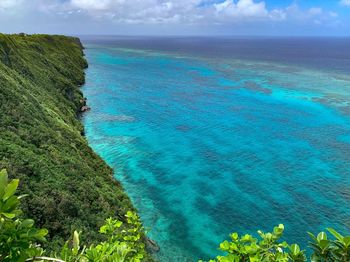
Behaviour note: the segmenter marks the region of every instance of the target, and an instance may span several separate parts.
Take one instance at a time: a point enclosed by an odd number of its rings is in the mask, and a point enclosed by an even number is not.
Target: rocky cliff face
[[[126,211],[134,209],[129,199],[118,182],[113,179],[111,168],[91,150],[83,136],[83,127],[77,116],[86,104],[79,87],[85,82],[84,71],[87,65],[79,39],[62,36],[34,35],[0,35],[0,170],[4,168],[21,180],[20,191],[28,196],[23,207],[27,216],[36,220],[38,226],[49,229],[52,246],[62,244],[70,235],[74,229],[82,230],[84,238],[92,242],[97,240],[97,229],[108,216],[123,217]]]

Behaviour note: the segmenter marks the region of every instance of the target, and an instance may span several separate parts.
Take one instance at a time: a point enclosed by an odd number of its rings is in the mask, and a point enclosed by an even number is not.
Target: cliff
[[[83,127],[78,118],[79,113],[85,102],[79,87],[85,82],[84,70],[87,66],[79,39],[65,36],[31,35],[0,35],[0,170],[6,168],[10,175],[14,175],[21,180],[20,193],[29,195],[24,201],[23,209],[26,216],[33,218],[39,226],[49,229],[50,248],[61,244],[70,237],[73,230],[78,229],[84,232],[83,237],[87,243],[99,240],[97,229],[103,223],[105,218],[112,216],[122,218],[127,210],[133,210],[132,204],[119,183],[113,178],[111,168],[98,156],[94,153],[83,136]]]

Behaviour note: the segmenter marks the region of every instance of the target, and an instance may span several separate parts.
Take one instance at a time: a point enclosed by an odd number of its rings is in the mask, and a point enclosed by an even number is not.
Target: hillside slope
[[[118,182],[113,179],[111,169],[91,150],[82,134],[83,128],[77,116],[84,103],[83,96],[78,87],[84,83],[84,70],[87,66],[79,39],[61,36],[33,35],[0,35],[0,170],[5,167],[11,175],[15,174],[21,180],[20,193],[28,194],[23,207],[27,216],[32,217],[39,227],[46,227],[49,231],[52,245],[62,244],[75,229],[83,230],[83,237],[91,242],[98,240],[97,227],[103,224],[104,219],[110,216],[122,217],[127,210],[133,209],[131,203]]]

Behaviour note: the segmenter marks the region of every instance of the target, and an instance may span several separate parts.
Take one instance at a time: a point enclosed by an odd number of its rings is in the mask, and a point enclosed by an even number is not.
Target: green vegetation
[[[139,217],[133,212],[130,211],[126,213],[127,222],[125,227],[122,222],[111,218],[107,219],[105,225],[100,228],[100,234],[107,236],[107,240],[96,245],[92,245],[87,248],[86,246],[82,247],[79,244],[79,234],[76,230],[73,236],[72,247],[69,247],[69,243],[68,241],[59,254],[54,257],[58,257],[68,262],[74,262],[78,261],[85,262],[92,261],[115,262],[130,261],[135,262],[144,261],[148,259],[145,249],[145,245],[142,240],[140,232],[144,232]]]
[[[26,258],[41,254],[41,250],[34,243],[37,241],[44,241],[48,231],[43,229],[39,230],[33,227],[34,221],[30,219],[19,219],[18,217],[21,213],[19,206],[21,197],[16,196],[15,192],[18,186],[19,180],[13,180],[9,183],[6,171],[0,171],[0,261],[24,261]]]
[[[295,244],[290,245],[284,241],[280,241],[284,231],[284,226],[281,224],[274,228],[272,233],[265,233],[261,231],[258,231],[259,239],[247,234],[240,237],[236,232],[230,235],[232,241],[225,241],[221,243],[219,249],[227,254],[226,255],[218,256],[216,260],[210,260],[210,262],[256,262],[260,261],[269,262],[303,262],[308,260],[304,250],[301,250],[299,245]],[[309,245],[312,251],[309,261],[316,262],[331,262],[333,261],[346,262],[350,261],[350,236],[343,236],[333,229],[329,228],[328,230],[334,238],[329,240],[325,232],[321,232],[316,236],[310,233],[311,241]]]
[[[60,252],[52,253],[51,258],[46,256],[48,252],[41,248],[38,244],[46,241],[45,237],[49,232],[45,229],[38,229],[34,227],[34,221],[30,219],[22,219],[20,216],[22,213],[19,207],[20,201],[23,196],[19,197],[15,195],[18,186],[19,180],[8,181],[7,171],[3,170],[0,173],[0,261],[7,262],[39,261],[52,260],[54,257],[67,262],[120,262],[128,261],[133,262],[146,261],[148,256],[145,251],[145,245],[142,240],[142,236],[143,228],[139,218],[134,212],[128,211],[125,216],[126,223],[110,218],[106,220],[106,224],[100,228],[99,233],[105,236],[106,240],[96,245],[91,245],[88,247],[80,245],[79,233],[74,230],[73,240],[66,242]]]
[[[116,217],[126,223],[125,215],[129,210],[134,211],[132,204],[120,185],[113,177],[112,169],[98,156],[93,152],[82,135],[83,127],[78,118],[81,108],[85,103],[83,96],[78,87],[84,83],[84,69],[87,65],[79,39],[70,37],[39,35],[0,35],[0,169],[7,169],[10,176],[15,175],[20,179],[19,192],[31,196],[23,199],[21,207],[25,216],[34,218],[38,227],[47,228],[49,232],[46,237],[49,241],[44,246],[52,250],[62,246],[75,229],[83,231],[82,240],[89,245],[107,239],[97,231],[107,217]]]

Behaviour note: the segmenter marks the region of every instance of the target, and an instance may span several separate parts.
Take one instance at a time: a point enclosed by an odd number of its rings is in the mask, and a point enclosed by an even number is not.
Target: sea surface
[[[286,226],[285,237],[290,243],[297,242],[306,250],[308,242],[307,231],[316,232],[331,226],[350,235],[350,38],[227,38],[93,37],[83,37],[86,57],[89,63],[86,82],[83,91],[92,110],[83,117],[87,139],[94,150],[114,168],[116,179],[120,180],[138,210],[150,237],[158,243],[161,249],[157,256],[162,262],[189,261],[212,258],[219,254],[217,247],[231,232],[254,233],[259,229],[267,231],[280,223]]]

